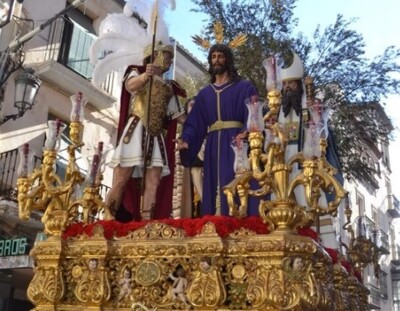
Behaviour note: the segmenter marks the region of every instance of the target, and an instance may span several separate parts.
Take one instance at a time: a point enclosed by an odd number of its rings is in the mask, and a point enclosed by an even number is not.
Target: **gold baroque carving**
[[[64,284],[64,294],[57,293],[54,304],[60,306],[76,306],[99,307],[125,311],[134,304],[141,304],[150,310],[186,310],[192,308],[200,310],[271,310],[275,309],[300,310],[346,310],[350,306],[365,310],[358,296],[366,294],[361,291],[359,283],[348,283],[348,276],[344,270],[333,271],[330,257],[311,238],[293,235],[254,235],[246,230],[240,230],[226,239],[213,235],[213,225],[206,230],[207,235],[172,239],[167,236],[148,239],[137,238],[105,240],[102,236],[72,240],[59,244],[53,242],[56,251],[48,256],[39,253],[51,251],[50,243],[44,241],[37,244],[36,255],[38,263],[38,272],[29,288],[31,300],[38,306],[48,304],[52,286],[56,281],[51,272],[46,272],[40,267],[60,264],[57,282]],[[187,284],[179,299],[173,293],[173,282],[169,276],[180,266],[185,270]],[[91,269],[88,264],[91,258],[98,259],[97,269]],[[298,271],[294,271],[294,261],[300,257],[302,264]],[[41,292],[41,285],[46,283],[45,292]],[[336,284],[330,287],[325,284]]]

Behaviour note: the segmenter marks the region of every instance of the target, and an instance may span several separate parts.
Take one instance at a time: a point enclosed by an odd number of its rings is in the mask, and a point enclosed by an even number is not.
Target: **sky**
[[[296,32],[302,32],[306,37],[310,38],[317,25],[326,26],[334,23],[338,14],[343,15],[346,20],[356,18],[351,27],[363,35],[366,46],[366,57],[371,59],[383,53],[386,47],[393,45],[400,49],[400,20],[398,16],[400,11],[400,0],[337,0],[333,1],[325,0],[298,0],[294,14],[299,20]],[[200,34],[206,15],[199,13],[189,12],[193,5],[191,0],[176,0],[176,10],[165,13],[169,27],[169,33],[173,37],[190,52],[200,60],[204,62],[206,58],[202,51],[191,41],[191,35]],[[395,128],[390,146],[390,152],[392,173],[391,177],[393,193],[400,198],[400,108],[400,95],[391,95],[381,100],[385,105],[385,109]]]

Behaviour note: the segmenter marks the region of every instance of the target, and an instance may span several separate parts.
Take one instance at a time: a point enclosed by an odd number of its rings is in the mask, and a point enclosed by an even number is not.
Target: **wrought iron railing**
[[[354,220],[353,224],[353,228],[355,228],[355,232],[357,236],[363,235],[364,236],[371,239],[372,241],[375,237],[375,232],[376,232],[375,228],[375,224],[373,220],[366,216],[359,216]]]
[[[378,307],[380,306],[380,291],[378,287],[370,283],[368,284],[366,284],[366,286],[370,291],[369,300],[369,304],[373,306]]]
[[[0,154],[0,200],[17,201],[16,192],[17,168],[18,164],[18,149],[14,149]],[[38,167],[41,163],[41,159],[35,156],[34,159],[34,167]]]
[[[0,154],[0,200],[5,200],[17,202],[17,195],[16,186],[18,163],[18,149],[14,149]],[[103,199],[106,195],[110,188],[102,183],[100,186],[100,194]],[[34,163],[33,167],[37,168],[42,164],[42,159],[35,156],[34,159]]]
[[[400,246],[398,244],[394,243],[391,246],[391,263],[395,266],[399,266],[400,264]]]
[[[379,234],[380,242],[380,249],[381,253],[386,254],[390,254],[390,250],[389,237],[387,233],[386,233],[381,229]]]
[[[387,273],[382,270],[380,272],[379,280],[380,298],[385,300],[388,299],[388,280]]]
[[[388,200],[388,210],[389,214],[391,214],[393,218],[397,218],[400,217],[400,202],[396,197],[396,196],[392,194],[387,196]]]

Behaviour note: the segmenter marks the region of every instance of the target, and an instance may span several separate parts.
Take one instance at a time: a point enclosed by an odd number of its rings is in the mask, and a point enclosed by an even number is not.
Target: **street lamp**
[[[14,2],[14,0],[0,0],[0,28],[4,27],[6,25],[10,22],[12,14]]]
[[[22,49],[23,45],[55,20],[66,13],[68,11],[76,7],[86,0],[74,0],[71,4],[47,21],[21,37],[17,36],[8,46],[6,50],[0,52],[0,126],[11,119],[14,120],[23,116],[26,111],[32,108],[37,93],[42,82],[34,75],[32,69],[26,69],[15,78],[15,98],[14,107],[18,109],[18,113],[5,116],[3,116],[4,85],[11,74],[22,67],[25,59],[25,53]],[[14,0],[0,0],[0,29],[10,21],[12,15]],[[20,4],[25,0],[16,0]]]
[[[14,80],[15,86],[14,106],[18,111],[17,113],[4,116],[1,113],[3,102],[4,96],[1,96],[0,113],[0,126],[9,120],[15,120],[23,116],[27,110],[29,110],[33,108],[35,98],[40,87],[41,83],[39,78],[33,74],[34,70],[30,68],[27,68],[17,74]]]

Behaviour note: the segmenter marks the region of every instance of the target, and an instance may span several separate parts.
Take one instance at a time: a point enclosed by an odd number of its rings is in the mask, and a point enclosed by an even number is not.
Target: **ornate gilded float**
[[[269,113],[264,120],[273,137],[263,152],[263,141],[258,129],[250,133],[250,169],[238,172],[237,177],[225,189],[233,217],[213,216],[203,218],[141,222],[122,224],[113,220],[99,194],[101,174],[102,149],[100,145],[92,159],[92,168],[86,181],[86,187],[82,198],[75,198],[74,187],[83,183],[85,179],[75,165],[75,150],[82,145],[82,124],[77,117],[71,125],[72,144],[69,149],[69,163],[65,180],[61,180],[54,172],[56,148],[62,126],[58,122],[48,135],[41,168],[29,174],[24,168],[18,181],[18,198],[21,218],[27,219],[33,210],[43,211],[43,221],[48,238],[35,244],[31,254],[35,261],[35,274],[26,294],[37,311],[98,310],[357,310],[367,310],[368,291],[356,277],[357,271],[336,252],[319,244],[317,235],[308,227],[318,215],[334,213],[346,193],[333,176],[333,168],[326,162],[324,153],[326,142],[322,138],[319,155],[306,156],[302,153],[297,154],[287,163],[284,159],[286,133],[276,124],[271,123],[274,113]],[[260,217],[246,217],[246,203],[249,195],[259,196],[272,195],[271,200],[260,200]],[[300,185],[305,190],[306,208],[297,202],[293,190]],[[320,206],[319,199],[324,191],[333,192],[335,197],[326,207]],[[29,146],[25,146],[21,152],[23,167],[28,165]],[[72,98],[75,110],[79,110],[84,99],[79,95]],[[290,176],[293,164],[299,164],[303,167],[294,178]],[[280,100],[277,91],[269,91],[271,105]],[[261,189],[251,190],[248,184],[251,178],[258,181]],[[91,223],[90,216],[103,212],[104,220]],[[310,85],[307,92],[312,96]]]

